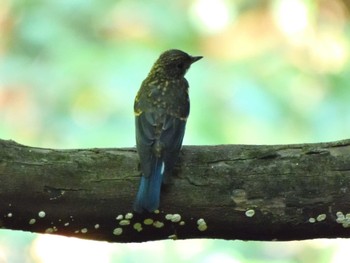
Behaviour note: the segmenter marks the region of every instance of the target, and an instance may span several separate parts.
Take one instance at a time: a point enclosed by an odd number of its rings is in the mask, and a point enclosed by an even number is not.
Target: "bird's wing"
[[[181,119],[170,115],[166,115],[165,118],[160,139],[160,140],[164,145],[165,148],[167,152],[172,153],[177,152],[181,149],[182,141],[184,136],[186,121],[185,119]]]
[[[155,123],[151,113],[144,112],[139,115],[136,115],[135,120],[136,135],[137,149],[140,159],[141,168],[143,175],[147,177],[151,175],[152,167],[153,162],[154,164],[154,156],[152,152],[152,147],[154,143],[155,139]]]
[[[185,131],[186,120],[177,118],[173,116],[167,115],[164,122],[163,131],[161,135],[160,140],[164,146],[163,157],[165,164],[165,173],[168,177],[168,173],[172,171],[177,161],[180,151]]]
[[[160,118],[153,112],[144,112],[136,117],[136,136],[137,146],[140,157],[142,170],[145,176],[149,175],[146,171],[152,171],[152,163],[154,163],[155,157],[154,146],[157,142],[161,147],[161,156],[165,162],[167,170],[171,170],[175,163],[181,147],[185,130],[186,121],[170,115],[165,115]],[[161,130],[158,132],[159,126]]]

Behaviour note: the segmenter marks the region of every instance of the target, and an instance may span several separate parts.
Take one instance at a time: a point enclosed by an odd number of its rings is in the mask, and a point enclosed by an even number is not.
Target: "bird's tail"
[[[142,175],[140,183],[139,188],[133,208],[137,212],[142,213],[145,209],[149,212],[153,212],[155,210],[159,208],[160,194],[161,186],[163,178],[164,172],[164,161],[158,158],[156,158],[154,167],[153,171],[150,176],[146,177],[147,176]]]

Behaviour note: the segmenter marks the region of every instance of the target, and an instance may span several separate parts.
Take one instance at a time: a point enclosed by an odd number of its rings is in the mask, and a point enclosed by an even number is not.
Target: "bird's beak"
[[[203,56],[191,56],[191,64],[203,58]]]

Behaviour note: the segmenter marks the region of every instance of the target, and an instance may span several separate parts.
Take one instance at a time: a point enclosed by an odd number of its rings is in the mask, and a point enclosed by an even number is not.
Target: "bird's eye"
[[[182,62],[179,63],[176,65],[178,69],[183,69],[184,67],[184,63],[180,63]]]

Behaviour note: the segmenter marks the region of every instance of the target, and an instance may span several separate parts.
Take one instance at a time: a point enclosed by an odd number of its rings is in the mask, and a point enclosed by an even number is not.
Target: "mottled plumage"
[[[139,155],[142,175],[139,188],[134,205],[134,211],[141,213],[145,211],[151,212],[159,208],[160,191],[164,176],[171,173],[177,160],[180,151],[185,130],[186,121],[190,110],[188,91],[188,83],[184,76],[191,64],[202,58],[201,56],[193,57],[184,52],[175,49],[163,52],[153,66],[147,77],[142,83],[141,87],[136,96],[134,106],[137,150]]]

